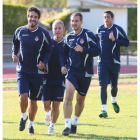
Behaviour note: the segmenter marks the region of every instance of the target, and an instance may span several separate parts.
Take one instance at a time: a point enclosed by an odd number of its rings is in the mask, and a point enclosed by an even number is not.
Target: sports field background
[[[121,67],[120,74],[137,74],[137,65],[122,65]],[[3,77],[4,81],[6,79],[15,79],[17,77],[16,74],[16,68],[4,68],[3,71]],[[97,66],[94,66],[94,74],[97,75]]]
[[[27,123],[25,129],[22,133],[18,130],[18,126],[21,116],[18,101],[19,98],[17,89],[16,80],[4,80],[3,83],[3,139],[6,140],[21,140],[19,139],[26,140],[63,140],[61,139],[68,140],[88,140],[86,139],[95,140],[114,140],[118,139],[129,140],[137,140],[137,76],[120,76],[118,87],[119,89],[118,94],[117,101],[120,106],[120,114],[116,114],[114,111],[110,101],[110,86],[108,86],[108,100],[107,105],[108,119],[102,119],[98,117],[99,113],[101,112],[100,97],[98,82],[97,77],[94,77],[92,81],[86,98],[84,110],[79,120],[78,125],[78,130],[77,134],[66,137],[61,135],[63,130],[65,126],[63,116],[63,103],[61,103],[60,110],[60,115],[58,119],[57,123],[55,127],[55,135],[47,135],[48,127],[49,126],[45,126],[44,121],[45,112],[43,110],[41,101],[38,102],[38,111],[35,120],[34,127],[35,131],[35,135],[28,135],[27,130]],[[75,97],[73,102],[75,105]],[[72,116],[73,118],[73,113]]]

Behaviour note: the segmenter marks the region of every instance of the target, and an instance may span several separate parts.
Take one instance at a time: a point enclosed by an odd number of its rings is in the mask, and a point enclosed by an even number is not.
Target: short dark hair
[[[83,17],[81,13],[80,12],[76,12],[74,13],[70,16],[70,20],[72,16],[76,17],[74,16],[79,16],[81,21],[83,20]]]
[[[35,11],[34,12],[38,14],[38,18],[40,19],[41,15],[40,9],[34,6],[32,6],[28,8],[27,13],[27,18],[29,14],[29,12]]]
[[[111,18],[114,18],[114,16],[113,12],[109,11],[105,11],[104,14],[107,13],[111,15]]]

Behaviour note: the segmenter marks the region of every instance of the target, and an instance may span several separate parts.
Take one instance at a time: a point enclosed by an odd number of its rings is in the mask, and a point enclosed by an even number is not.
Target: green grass
[[[45,113],[42,108],[42,102],[38,100],[38,111],[36,115],[34,126],[35,131],[35,135],[27,135],[27,124],[24,131],[20,132],[18,129],[18,125],[21,117],[20,110],[18,102],[19,97],[18,96],[18,91],[3,91],[3,139],[5,140],[9,139],[10,140],[14,139],[15,140],[21,140],[19,139],[26,140],[24,139],[31,140],[88,140],[86,139],[95,140],[114,140],[118,139],[123,140],[137,140],[137,85],[119,85],[118,88],[119,88],[117,100],[120,107],[120,113],[116,114],[114,111],[112,106],[110,102],[110,87],[108,87],[108,101],[107,105],[108,117],[107,119],[102,119],[98,117],[101,110],[100,99],[99,87],[90,87],[86,98],[84,110],[79,120],[78,125],[78,130],[77,134],[73,135],[69,135],[67,138],[61,135],[64,128],[63,109],[62,110],[63,103],[61,103],[60,110],[60,115],[56,124],[55,129],[55,134],[51,136],[47,134],[48,128],[44,123],[44,119]],[[134,77],[127,78],[120,78],[119,82],[129,82],[136,83],[138,78]],[[3,85],[5,89],[10,87],[7,80]],[[98,80],[96,78],[92,81],[92,85],[98,84]],[[75,105],[75,97],[72,104]],[[16,87],[16,82],[13,82]],[[73,118],[74,113],[71,117]]]
[[[16,89],[17,87],[17,81],[15,80],[3,80],[3,89]]]
[[[17,89],[17,81],[15,80],[3,80],[3,89]],[[137,76],[120,76],[119,79],[119,81],[117,82],[122,83],[136,83],[137,81]],[[99,84],[98,79],[97,77],[93,77],[92,80],[91,85],[98,85]]]

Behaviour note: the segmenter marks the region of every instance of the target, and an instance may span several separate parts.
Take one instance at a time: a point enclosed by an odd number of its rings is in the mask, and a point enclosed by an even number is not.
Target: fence
[[[3,62],[12,62],[11,53],[12,44],[12,40],[13,36],[11,35],[4,35],[3,38]],[[130,49],[136,51],[137,49],[137,41],[130,41],[130,43],[129,47],[125,48],[124,46],[123,48],[123,52],[121,52],[121,56],[125,57],[123,58],[124,59],[122,60],[127,62],[123,62],[123,65],[132,65],[132,63],[130,64],[130,55],[131,57],[133,56],[137,56],[137,53],[134,53],[129,51]],[[136,63],[136,57],[131,60]],[[94,62],[96,62],[95,60]]]
[[[127,65],[129,65],[129,55],[137,55],[137,53],[130,53],[129,51],[130,47],[136,46],[135,47],[137,50],[137,41],[130,41],[130,44],[128,48],[127,46],[127,54],[126,52],[127,58]]]

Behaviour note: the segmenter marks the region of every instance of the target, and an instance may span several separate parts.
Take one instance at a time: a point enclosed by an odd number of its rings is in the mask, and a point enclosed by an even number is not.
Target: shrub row
[[[64,22],[65,30],[66,28],[65,35],[68,33],[68,29],[67,31],[69,25],[69,21],[71,13],[70,14],[69,10],[65,10],[59,14],[58,15],[58,16],[44,20],[44,23],[47,23],[45,24],[49,26],[45,26],[46,29],[51,30],[53,21],[57,19],[59,19],[63,21]]]
[[[129,40],[137,40],[137,8],[129,8],[128,11],[128,36]]]
[[[17,5],[3,4],[3,35],[13,35],[16,29],[17,28],[19,27],[27,24],[27,19],[26,12],[28,7],[26,6],[21,5]],[[132,8],[128,9],[128,36],[129,40],[137,40],[137,8]],[[55,19],[59,19],[63,21],[65,26],[65,29],[68,29],[69,24],[68,24],[70,16],[70,12],[67,10],[65,10],[56,17],[51,18],[44,20],[44,27],[49,30],[51,30],[52,24]],[[137,51],[137,45],[131,45],[134,47],[130,47],[130,51],[135,52],[133,51]],[[121,49],[122,53],[123,52],[127,49],[123,47]],[[69,33],[68,32],[68,30],[66,30],[65,34]]]
[[[18,5],[14,5],[4,4],[3,7],[3,34],[6,35],[13,35],[17,27],[23,26],[23,25],[27,24],[27,19],[26,15],[27,7],[25,6]]]

